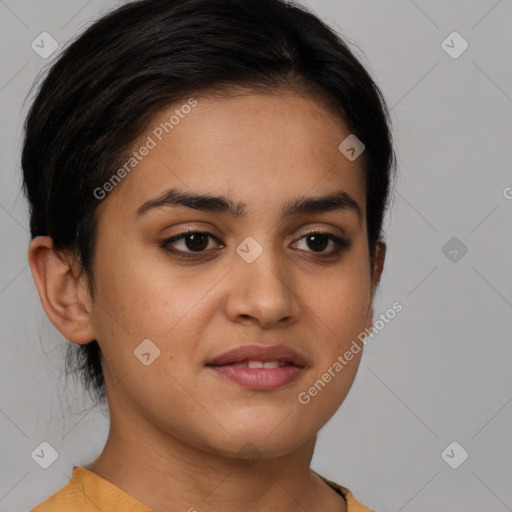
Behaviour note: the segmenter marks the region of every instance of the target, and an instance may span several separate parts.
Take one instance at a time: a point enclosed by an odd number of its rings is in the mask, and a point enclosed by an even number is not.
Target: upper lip
[[[207,363],[207,365],[216,366],[231,363],[246,361],[273,361],[288,362],[297,366],[307,366],[304,358],[295,350],[283,344],[266,346],[258,345],[242,345],[228,351],[216,357]]]

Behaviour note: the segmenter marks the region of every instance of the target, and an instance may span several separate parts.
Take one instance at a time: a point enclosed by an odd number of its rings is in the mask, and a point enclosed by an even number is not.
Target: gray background
[[[368,345],[353,388],[335,417],[320,433],[312,468],[349,488],[359,500],[380,512],[512,511],[512,271],[512,198],[511,148],[512,80],[512,1],[370,1],[312,0],[304,3],[360,48],[355,50],[380,85],[391,108],[400,170],[392,211],[386,221],[388,256],[375,307],[377,316],[398,300],[404,308]],[[86,465],[98,455],[106,440],[109,419],[104,409],[91,409],[89,399],[63,375],[65,340],[44,315],[27,262],[26,252],[29,240],[26,205],[20,187],[20,136],[28,103],[22,104],[38,71],[56,58],[57,52],[45,61],[29,45],[44,30],[63,45],[116,3],[105,0],[38,1],[0,0],[2,74],[0,79],[1,123],[0,219],[1,231],[0,301],[2,336],[0,423],[2,441],[0,491],[0,511],[27,511],[67,482],[74,464]],[[45,471],[35,463],[30,454],[44,440],[58,450],[59,458]],[[470,454],[458,470],[449,467],[440,454],[454,440]],[[470,45],[456,60],[443,51],[441,42],[456,30]],[[463,257],[447,257],[441,250],[453,236],[469,250]],[[460,452],[449,452],[455,460]]]

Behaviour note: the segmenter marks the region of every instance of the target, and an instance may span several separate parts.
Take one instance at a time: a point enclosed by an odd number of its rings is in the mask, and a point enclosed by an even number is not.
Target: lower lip
[[[210,369],[214,371],[219,375],[239,384],[249,389],[256,390],[274,390],[288,384],[298,378],[304,371],[304,367],[292,366],[286,366],[268,369],[262,368],[253,368],[229,365],[223,365],[221,366],[209,366]]]

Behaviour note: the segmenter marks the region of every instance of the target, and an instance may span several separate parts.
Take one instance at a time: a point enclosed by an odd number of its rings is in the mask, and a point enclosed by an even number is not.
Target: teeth
[[[276,361],[248,361],[246,365],[250,368],[263,368],[270,369],[277,368],[279,367],[279,363],[276,359]]]

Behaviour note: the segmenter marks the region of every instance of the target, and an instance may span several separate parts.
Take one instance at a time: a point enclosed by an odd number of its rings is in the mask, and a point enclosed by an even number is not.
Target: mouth
[[[237,367],[260,368],[271,369],[280,367],[289,366],[297,366],[290,362],[277,360],[270,361],[256,360],[244,360],[246,361],[228,363],[223,365],[212,365],[215,366],[230,366]]]
[[[226,352],[208,362],[206,366],[220,376],[248,389],[264,391],[280,388],[294,381],[305,372],[307,365],[304,357],[294,350],[284,345],[263,346],[253,345],[245,345]]]

